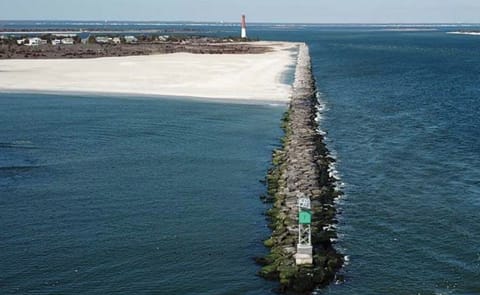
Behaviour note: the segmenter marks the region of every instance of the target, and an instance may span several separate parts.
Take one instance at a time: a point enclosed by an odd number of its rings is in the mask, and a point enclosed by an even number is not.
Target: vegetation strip
[[[318,126],[316,121],[317,111],[317,104],[315,82],[312,74],[310,57],[308,47],[302,43],[299,48],[299,52],[291,101],[288,109],[284,116],[282,126],[285,132],[282,142],[282,148],[273,152],[273,166],[267,175],[268,195],[263,197],[265,201],[272,202],[272,207],[267,213],[272,231],[272,236],[263,243],[271,252],[265,257],[257,258],[257,262],[263,266],[259,273],[263,278],[280,281],[280,291],[285,292],[292,291],[300,293],[310,292],[319,287],[326,286],[336,278],[336,273],[343,266],[344,258],[333,246],[332,239],[336,239],[336,233],[332,226],[335,222],[336,209],[333,202],[341,193],[335,190],[335,179],[329,173],[329,166],[334,160],[330,157],[322,136],[318,131]],[[297,266],[295,262],[296,247],[298,242],[298,215],[297,198],[303,195],[308,196],[311,200],[313,217],[312,224],[313,265],[305,265]]]
[[[234,38],[221,38],[190,36],[161,36],[149,35],[133,36],[123,35],[99,36],[91,35],[82,39],[77,35],[60,36],[51,34],[46,34],[33,37],[25,36],[10,36],[0,35],[0,59],[47,59],[70,58],[89,58],[123,56],[147,55],[175,53],[212,54],[258,54],[269,52],[273,49],[258,42],[245,42],[253,40]]]

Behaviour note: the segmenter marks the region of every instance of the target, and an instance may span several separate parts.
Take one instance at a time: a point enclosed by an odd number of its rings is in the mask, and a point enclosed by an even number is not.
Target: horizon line
[[[240,21],[205,21],[183,20],[126,20],[118,19],[106,20],[92,19],[88,20],[76,19],[0,19],[0,22],[33,22],[37,21],[46,22],[101,22],[105,23],[114,22],[128,22],[151,23],[159,22],[168,23],[186,23],[215,24],[240,24]],[[286,24],[309,25],[480,25],[480,22],[276,22],[270,21],[266,22],[262,21],[250,21],[249,24]]]

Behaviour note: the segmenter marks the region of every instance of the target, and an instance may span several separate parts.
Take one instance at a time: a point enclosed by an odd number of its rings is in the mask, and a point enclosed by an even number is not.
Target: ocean
[[[270,234],[263,213],[267,207],[257,197],[266,191],[261,182],[269,166],[271,151],[280,144],[280,119],[285,108],[277,106],[243,105],[168,99],[122,98],[19,94],[0,94],[0,290],[2,294],[134,293],[139,294],[272,294],[275,283],[264,281],[255,275],[259,268],[251,258],[266,253],[261,241]],[[319,294],[480,294],[480,133],[480,85],[480,36],[446,34],[450,31],[479,29],[475,27],[439,26],[374,26],[282,25],[249,25],[249,36],[272,40],[305,41],[309,45],[321,103],[320,123],[330,150],[337,160],[335,173],[339,175],[339,185],[346,194],[338,201],[337,248],[349,258],[342,272],[346,281],[320,290]],[[207,34],[227,36],[236,33],[236,27],[216,24],[183,24],[183,28]],[[141,27],[169,28],[173,25],[147,23]],[[125,23],[126,27],[139,28],[139,24]],[[70,23],[59,23],[60,27],[75,26]]]
[[[311,44],[316,76],[322,99],[326,106],[322,128],[328,132],[328,144],[338,157],[337,168],[344,183],[345,198],[340,201],[339,248],[351,259],[345,269],[346,283],[332,288],[326,294],[480,294],[480,214],[480,86],[478,82],[480,70],[480,39],[471,36],[449,35],[440,30],[417,32],[392,32],[388,31],[358,32],[346,31],[320,34]]]
[[[268,234],[264,213],[267,207],[258,198],[266,190],[261,181],[267,173],[272,149],[278,146],[281,133],[279,122],[285,108],[277,106],[207,103],[186,100],[124,99],[119,98],[18,94],[1,94],[0,99],[0,227],[0,294],[109,294],[113,293],[154,294],[266,294],[273,286],[254,275],[257,268],[253,258],[266,252],[261,242]]]

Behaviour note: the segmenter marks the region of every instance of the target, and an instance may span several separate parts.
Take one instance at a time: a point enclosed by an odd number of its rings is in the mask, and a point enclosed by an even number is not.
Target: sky
[[[238,22],[241,14],[245,13],[249,22],[308,23],[480,23],[480,0],[241,0],[85,0],[0,0],[0,20],[122,20],[145,21],[175,21]]]

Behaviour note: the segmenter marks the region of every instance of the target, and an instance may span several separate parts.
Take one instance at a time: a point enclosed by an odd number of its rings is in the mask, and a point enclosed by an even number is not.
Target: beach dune
[[[181,96],[227,100],[240,100],[274,102],[287,102],[290,96],[291,86],[284,83],[286,71],[295,63],[295,54],[298,44],[285,42],[261,42],[256,44],[269,45],[273,50],[267,53],[257,54],[198,54],[180,53],[143,56],[113,57],[86,59],[34,59],[0,60],[0,91],[7,92],[12,91],[89,93],[112,94],[134,94],[160,96]]]

